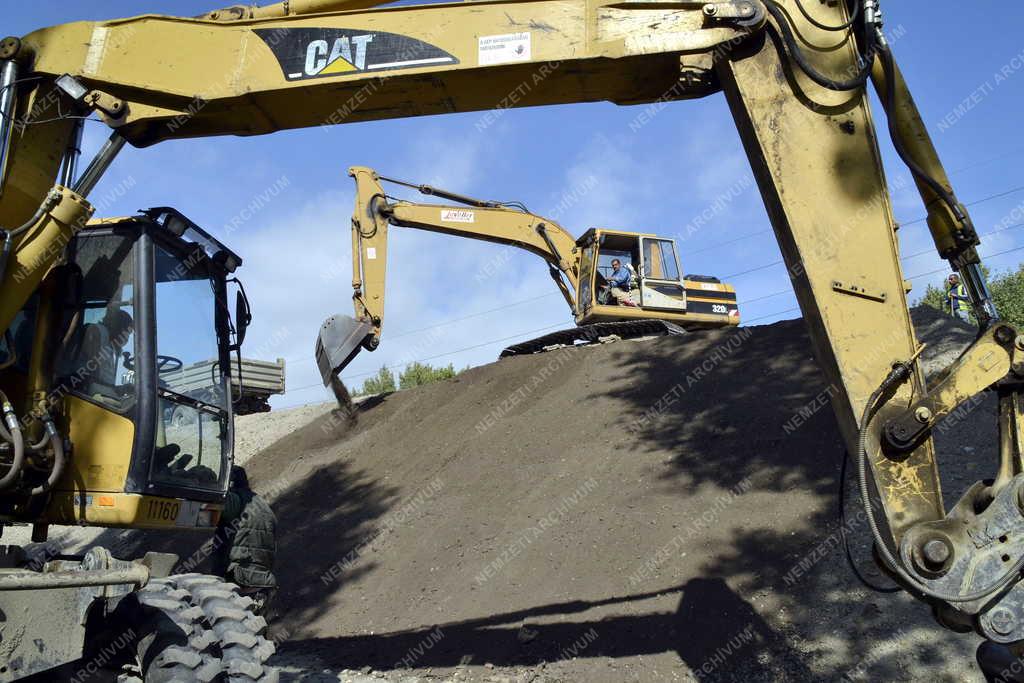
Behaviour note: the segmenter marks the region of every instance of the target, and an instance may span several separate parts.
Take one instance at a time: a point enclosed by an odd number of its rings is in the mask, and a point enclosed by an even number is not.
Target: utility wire
[[[729,280],[772,267],[783,263],[782,259],[766,264],[732,274],[724,276],[722,280]],[[1004,197],[1017,192],[1024,191],[1024,186],[1021,186],[965,204],[965,206],[973,206],[985,202]],[[907,223],[901,223],[901,227],[924,221],[928,218],[924,217]],[[1002,231],[1002,229],[985,233],[989,235]]]
[[[778,291],[749,300],[739,302],[740,305],[748,305],[755,302],[793,292],[792,289],[787,289]],[[1021,246],[982,256],[985,259],[993,259],[1011,253],[1024,250],[1024,246]],[[921,273],[911,276],[907,279],[912,280],[946,271],[948,267],[943,267],[937,269]],[[750,320],[744,320],[744,322],[751,322],[762,318],[755,318]],[[1023,223],[1013,227],[1024,227]],[[903,257],[905,259],[913,256]]]
[[[385,366],[388,369],[392,369],[416,362],[423,362],[446,356],[453,355],[492,344],[551,329],[555,327],[560,327],[564,323],[557,323],[545,327],[519,333],[498,339],[488,341],[464,348],[442,353],[412,361]],[[798,306],[744,320],[745,324],[801,310]],[[983,256],[989,259],[1024,250],[1024,245]],[[911,280],[945,271],[945,267],[909,277]],[[372,375],[379,371],[371,371],[347,376],[341,379],[348,380]],[[316,387],[323,387],[321,382],[293,389],[289,389],[288,393],[301,391]],[[745,303],[788,293],[792,290],[782,290]]]
[[[712,245],[685,251],[689,255],[696,254],[730,245],[739,242],[774,232],[771,228],[750,233]],[[965,207],[971,207],[1013,194],[1024,190],[1024,186],[1020,186],[970,202],[964,204]],[[949,173],[950,176],[1017,153],[1016,151],[989,158]],[[897,221],[900,228],[921,223],[927,220],[927,215],[910,221],[903,222]]]
[[[382,367],[388,369],[395,369],[413,363],[419,363],[472,350],[496,343],[518,338],[524,335],[537,333],[564,326],[564,322],[554,324],[532,330],[524,331],[505,337],[491,340],[474,345],[418,359],[390,365]],[[342,380],[350,380],[376,374],[380,370],[375,370],[341,377]],[[287,390],[286,393],[301,391],[316,387],[323,387],[322,381],[314,384]]]

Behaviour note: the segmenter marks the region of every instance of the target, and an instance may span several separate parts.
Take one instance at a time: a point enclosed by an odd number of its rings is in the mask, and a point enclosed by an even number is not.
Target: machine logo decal
[[[473,223],[475,220],[475,215],[473,211],[460,209],[441,209],[441,220],[445,222],[450,222]]]
[[[433,45],[411,37],[385,32],[369,32],[351,29],[313,28],[280,28],[276,29],[254,29],[256,33],[272,51],[280,64],[286,79],[291,81],[359,73],[448,64],[458,64],[459,60],[447,52]]]

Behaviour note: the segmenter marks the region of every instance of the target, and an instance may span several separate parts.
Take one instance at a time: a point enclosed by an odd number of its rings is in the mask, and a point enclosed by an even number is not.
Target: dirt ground
[[[279,519],[277,658],[287,681],[767,681],[876,680],[983,681],[973,658],[978,639],[935,626],[927,607],[902,593],[875,593],[854,578],[839,542],[838,486],[843,449],[828,401],[826,382],[813,361],[802,321],[552,352],[471,369],[453,380],[368,400],[353,425],[322,406],[247,417],[238,429],[271,444],[247,461],[255,487],[270,499]],[[995,408],[987,399],[967,421],[937,432],[948,506],[967,485],[995,470]],[[947,361],[972,338],[971,330],[936,313],[917,312],[916,322],[932,367]],[[871,565],[866,534],[851,503],[846,521],[856,562],[871,583],[890,585]],[[143,546],[190,548],[170,537],[107,532],[99,540],[128,554]]]

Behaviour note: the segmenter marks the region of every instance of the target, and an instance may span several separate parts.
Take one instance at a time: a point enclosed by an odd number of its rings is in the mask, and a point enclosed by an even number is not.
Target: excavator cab
[[[626,320],[652,318],[669,321],[688,328],[718,327],[738,324],[740,319],[735,290],[714,277],[682,274],[675,240],[654,235],[592,228],[577,240],[577,248],[581,255],[576,321],[578,325]],[[610,295],[609,279],[613,271],[612,263],[617,260],[636,275],[627,298],[620,302]]]
[[[241,264],[240,258],[176,210],[157,207],[134,217],[96,220],[75,235],[66,247],[65,264],[52,271],[57,305],[48,314],[30,302],[12,326],[10,357],[17,360],[2,378],[4,384],[32,384],[37,352],[31,340],[48,327],[60,341],[52,351],[49,407],[74,445],[73,456],[50,492],[45,514],[32,517],[36,523],[151,528],[209,528],[216,525],[227,488],[233,442],[230,378],[231,352],[239,348],[248,315],[234,329],[227,303],[232,274]],[[190,365],[216,358],[205,377],[183,384],[179,377]],[[240,286],[235,309],[249,311]]]

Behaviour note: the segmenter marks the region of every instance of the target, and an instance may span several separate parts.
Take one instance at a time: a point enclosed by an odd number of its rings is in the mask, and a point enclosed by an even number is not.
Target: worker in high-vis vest
[[[950,314],[965,322],[970,322],[970,315],[971,303],[964,286],[960,281],[958,275],[954,273],[949,276],[947,290],[947,306]]]

